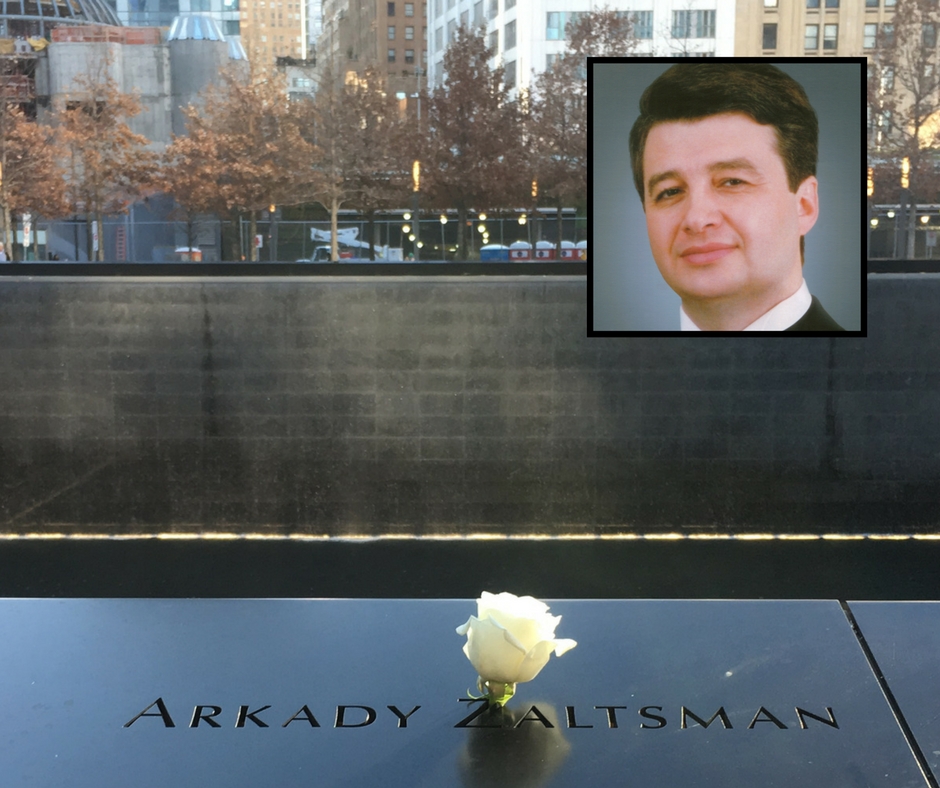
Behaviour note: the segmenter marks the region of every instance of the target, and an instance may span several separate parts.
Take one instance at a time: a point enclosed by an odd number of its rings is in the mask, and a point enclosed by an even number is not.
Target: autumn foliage
[[[160,177],[161,186],[190,214],[213,213],[235,221],[245,215],[249,220],[250,236],[254,237],[258,214],[272,205],[288,205],[303,201],[310,162],[317,158],[318,152],[301,135],[299,119],[287,100],[284,79],[281,75],[255,74],[245,79],[235,72],[223,74],[220,86],[213,86],[200,110],[191,107],[187,110],[188,134],[175,139],[165,152]],[[236,257],[241,257],[240,239],[235,238]],[[249,257],[256,261],[258,251],[252,246]]]
[[[344,81],[324,69],[313,99],[288,101],[284,76],[274,73],[225,73],[199,104],[187,108],[187,134],[175,138],[159,156],[150,142],[132,131],[127,122],[142,110],[137,97],[120,91],[110,77],[76,77],[74,94],[41,125],[27,119],[13,105],[0,109],[0,202],[5,236],[9,245],[12,215],[28,211],[48,219],[68,213],[84,215],[102,237],[102,217],[125,212],[132,203],[157,190],[172,196],[178,206],[176,216],[191,225],[202,217],[214,216],[237,228],[245,218],[254,237],[258,218],[272,207],[320,203],[331,213],[334,241],[339,208],[354,208],[368,215],[386,208],[413,207],[413,162],[420,162],[420,209],[457,209],[460,255],[467,257],[467,221],[472,212],[526,209],[547,201],[558,207],[585,206],[587,201],[587,57],[630,54],[635,43],[629,20],[623,14],[606,9],[583,15],[568,31],[568,49],[525,90],[516,88],[486,45],[482,31],[461,27],[445,54],[443,85],[421,95],[422,114],[405,114],[396,99],[388,95],[380,72],[369,68]],[[235,259],[257,259],[256,250],[241,250],[242,238],[232,237],[230,252]]]
[[[96,223],[98,239],[103,239],[103,217],[126,212],[152,185],[158,157],[148,149],[149,140],[131,130],[128,121],[141,112],[141,103],[135,95],[122,92],[113,77],[81,75],[74,80],[76,90],[54,117],[58,141],[64,153],[65,169],[65,198],[72,213],[85,215],[89,224]],[[99,240],[97,252],[91,249],[92,232],[88,232],[89,259],[104,260],[103,243]]]
[[[64,169],[61,165],[62,153],[52,128],[38,124],[27,118],[18,104],[9,104],[0,108],[0,205],[2,221],[2,239],[9,254],[13,249],[13,215],[28,213],[46,218],[57,218],[66,214],[69,208],[65,195]]]

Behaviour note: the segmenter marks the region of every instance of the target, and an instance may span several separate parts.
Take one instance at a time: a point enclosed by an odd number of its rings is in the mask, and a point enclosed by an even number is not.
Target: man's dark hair
[[[775,129],[779,152],[785,167],[791,192],[795,192],[800,184],[808,177],[816,174],[818,151],[818,119],[801,85],[772,64],[676,64],[658,77],[644,92],[640,100],[640,115],[632,127],[629,143],[635,186],[645,206],[643,158],[646,141],[650,131],[657,123],[700,119],[722,113],[739,112],[746,114],[759,124],[772,125]]]

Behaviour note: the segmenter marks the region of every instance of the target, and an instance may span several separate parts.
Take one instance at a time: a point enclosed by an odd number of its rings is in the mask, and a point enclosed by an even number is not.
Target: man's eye
[[[738,185],[742,185],[745,183],[743,180],[734,178],[724,179],[723,183],[729,185],[735,186]]]
[[[666,189],[657,194],[655,200],[657,202],[661,201],[662,199],[666,199],[673,196],[681,190],[677,188],[672,188],[670,189]]]

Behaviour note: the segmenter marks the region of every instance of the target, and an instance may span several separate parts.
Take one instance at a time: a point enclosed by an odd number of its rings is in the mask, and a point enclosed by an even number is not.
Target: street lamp
[[[442,245],[441,249],[442,253],[442,259],[446,261],[446,252],[445,231],[444,227],[448,222],[448,217],[443,212],[440,216],[441,232]]]
[[[270,248],[269,252],[270,260],[273,263],[276,259],[277,234],[276,217],[276,206],[272,204],[268,208],[269,214],[269,230]]]
[[[420,161],[414,160],[412,169],[413,189],[413,207],[415,219],[415,237],[419,239],[420,235],[419,195],[420,183]],[[418,262],[421,245],[420,241],[414,245],[414,259]]]

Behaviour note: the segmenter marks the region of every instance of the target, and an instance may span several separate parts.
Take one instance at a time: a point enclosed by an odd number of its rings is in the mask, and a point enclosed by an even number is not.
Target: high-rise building
[[[169,28],[178,15],[200,14],[212,17],[218,24],[226,38],[239,35],[239,0],[107,0],[123,24],[134,26],[149,26]]]
[[[322,0],[322,27],[317,46],[318,69],[322,72],[328,68],[339,80],[349,81],[371,66],[377,69],[387,80],[387,90],[402,100],[415,98],[420,88],[424,86],[427,58],[427,0]]]
[[[734,55],[739,56],[857,56],[875,47],[878,33],[893,20],[895,0],[738,0]]]
[[[264,67],[273,67],[278,57],[308,58],[308,38],[305,32],[308,15],[306,5],[307,0],[241,0],[241,30],[242,42],[248,54],[249,60]]]
[[[598,6],[591,0],[430,0],[428,78],[432,87],[440,86],[446,78],[442,68],[444,51],[461,26],[484,27],[488,45],[494,52],[494,63],[505,67],[507,83],[516,87],[529,87],[533,74],[546,70],[553,59],[565,50],[568,25]],[[614,0],[610,7],[631,15],[636,43],[635,54],[704,56],[732,56],[734,46],[735,0]]]

